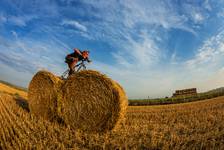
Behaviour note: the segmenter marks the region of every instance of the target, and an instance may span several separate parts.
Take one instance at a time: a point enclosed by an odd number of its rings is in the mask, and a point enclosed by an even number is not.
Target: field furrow
[[[14,137],[14,136],[13,134],[12,136],[10,131],[12,130],[10,130],[11,126],[9,126],[8,122],[5,116],[6,116],[5,112],[4,111],[4,107],[1,102],[2,100],[0,97],[0,104],[1,112],[0,119],[2,120],[1,123],[1,134],[0,132],[4,145],[2,146],[7,149],[12,148],[13,144],[12,143],[12,139],[10,139]]]
[[[5,128],[6,126],[9,133],[9,137],[8,137],[11,142],[11,144],[15,147],[20,147],[21,142],[19,141],[23,139],[23,135],[21,134],[21,130],[17,127],[14,121],[12,116],[10,114],[8,109],[4,104],[2,100],[0,102],[3,107],[2,110],[2,114],[3,112],[5,119],[4,117]]]
[[[11,118],[13,121],[17,129],[18,128],[22,133],[23,134],[28,137],[30,136],[30,132],[31,133],[33,128],[31,126],[30,121],[27,120],[31,120],[26,117],[27,116],[29,115],[24,113],[27,113],[22,110],[19,109],[22,109],[15,105],[15,102],[13,102],[13,99],[9,99],[6,103],[3,102],[4,107],[8,109],[6,109],[7,113],[11,116]],[[15,110],[12,108],[16,108]],[[22,113],[23,115],[20,114]],[[28,123],[29,121],[29,125]]]
[[[25,148],[24,147],[28,145],[29,145],[31,137],[33,137],[28,134],[32,132],[30,131],[29,130],[26,126],[24,126],[23,118],[20,118],[14,114],[10,108],[10,106],[14,106],[12,104],[7,101],[9,103],[4,104],[3,102],[4,107],[8,109],[6,109],[7,112],[5,113],[8,113],[11,118],[13,125],[13,129],[16,133],[16,135],[19,135],[15,137],[17,138],[16,141],[19,145],[19,147]]]

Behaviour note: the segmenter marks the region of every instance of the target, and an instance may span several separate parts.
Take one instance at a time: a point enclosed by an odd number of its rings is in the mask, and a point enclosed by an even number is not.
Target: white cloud
[[[26,20],[25,19],[21,17],[12,16],[8,18],[8,20],[9,22],[21,27],[25,27],[26,25]]]
[[[28,0],[23,0],[21,1],[5,1],[10,8],[12,8],[12,10],[18,13],[18,15],[25,10],[26,10],[27,14],[26,12],[27,15],[33,14],[38,16],[42,18],[47,17],[59,16],[60,15],[58,11],[58,9],[57,2],[49,0],[40,0],[36,1]]]
[[[223,17],[224,19],[224,9],[220,9],[222,10],[218,12],[217,15],[219,17]]]
[[[61,24],[64,25],[68,25],[73,27],[82,31],[87,32],[87,27],[77,21],[73,20],[63,20]]]
[[[136,68],[141,67],[141,68],[145,67],[149,67],[156,64],[160,59],[161,56],[160,51],[153,39],[149,37],[147,33],[142,33],[140,36],[140,40],[136,41],[129,36],[130,37],[125,37],[129,40],[127,40],[127,45],[124,51],[122,52],[113,53],[113,55],[117,60],[118,64],[124,65],[125,67],[129,67],[133,66]]]
[[[0,14],[0,23],[4,23],[8,20],[7,19],[3,14]]]
[[[192,67],[198,68],[199,67],[206,66],[208,64],[214,63],[219,61],[218,57],[223,57],[224,55],[224,45],[223,47],[224,39],[224,30],[221,31],[221,32],[216,35],[213,36],[204,42],[204,44],[198,49],[194,58],[187,61],[187,66]]]
[[[115,26],[118,24],[122,24],[126,28],[130,30],[134,28],[139,25],[144,25],[145,28],[151,29],[151,28],[156,26],[166,28],[164,29],[169,29],[173,28],[183,30],[189,32],[190,32],[195,35],[196,34],[193,28],[189,27],[187,23],[188,22],[188,18],[184,15],[177,12],[175,7],[172,3],[171,1],[154,0],[150,1],[145,0],[141,1],[134,0],[130,1],[131,0],[126,0],[120,1],[115,3],[115,2],[110,0],[106,1],[101,1],[103,0],[98,1],[97,4],[93,1],[90,1],[84,0],[84,4],[85,3],[92,6],[97,9],[97,12],[86,11],[87,15],[94,16],[100,19],[105,21],[107,23],[106,26]],[[104,23],[102,24],[96,24],[101,27]],[[107,8],[109,7],[110,9]]]
[[[207,18],[209,18],[209,15],[207,11],[205,10],[210,10],[211,8],[209,4],[210,3],[205,1],[203,4],[203,6],[198,6],[196,2],[195,6],[193,1],[193,5],[192,3],[185,2],[187,3],[183,3],[183,12],[187,17],[190,20],[188,21],[193,21],[194,24],[201,24],[205,21],[206,21]]]
[[[18,35],[15,31],[11,31],[12,35],[16,38],[14,39],[18,39]]]
[[[199,23],[203,21],[204,20],[204,16],[203,18],[202,14],[198,13],[194,13],[196,14],[193,14],[194,20],[196,23]]]
[[[39,18],[35,15],[31,15],[19,16],[8,15],[6,16],[2,14],[0,14],[0,24],[1,22],[4,23],[9,23],[20,27],[24,27],[27,26],[27,23],[34,19]]]
[[[174,64],[172,65],[177,64],[178,64],[178,58],[177,53],[178,52],[174,51],[171,56],[170,59],[171,64]]]
[[[129,27],[139,23],[145,23],[153,25],[160,25],[165,28],[182,28],[183,25],[184,27],[184,23],[186,20],[187,19],[183,16],[179,15],[174,11],[172,10],[172,6],[171,5],[167,5],[169,3],[165,3],[161,1],[141,1],[141,2],[132,0],[134,1],[124,1],[123,4],[125,8],[124,11],[125,21],[124,19],[126,25],[129,26]],[[171,6],[171,8],[169,8],[170,6]]]
[[[203,4],[203,5],[207,10],[212,11],[212,6],[210,4],[209,0],[205,0]]]
[[[0,61],[12,68],[13,68],[18,71],[22,72],[33,73],[40,69],[44,69],[43,68],[58,74],[62,73],[65,69],[67,65],[64,65],[64,55],[66,55],[65,48],[59,43],[54,40],[56,39],[50,38],[49,37],[47,41],[43,40],[38,40],[32,39],[28,36],[29,37],[19,37],[17,33],[15,31],[11,31],[11,32],[15,38],[16,39],[10,40],[0,36],[0,52],[2,56],[6,56],[0,58]],[[27,79],[25,83],[29,82]]]
[[[40,30],[49,36],[50,36],[51,39],[55,42],[62,47],[66,49],[71,49],[71,47],[70,47],[65,43],[60,40],[60,39],[55,36],[55,34],[58,35],[56,34],[54,29],[51,28],[53,27],[44,26],[44,27],[40,29]]]

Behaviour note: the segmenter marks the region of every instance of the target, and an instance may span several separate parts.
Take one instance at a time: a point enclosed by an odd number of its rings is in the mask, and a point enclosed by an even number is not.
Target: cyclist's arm
[[[76,49],[75,52],[76,52],[80,55],[81,55],[83,54],[79,51],[81,50]]]
[[[81,60],[83,61],[91,62],[91,61],[88,57],[83,59]]]
[[[87,57],[86,60],[89,64],[91,61],[89,58],[90,57]]]

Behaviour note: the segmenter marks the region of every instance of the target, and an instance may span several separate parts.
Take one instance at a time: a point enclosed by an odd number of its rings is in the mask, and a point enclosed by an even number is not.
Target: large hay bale
[[[28,95],[30,111],[34,114],[42,117],[49,120],[54,120],[57,115],[56,111],[57,107],[57,102],[59,90],[62,83],[62,81],[57,77],[51,73],[46,71],[38,71],[32,79],[29,85],[28,91]]]
[[[37,115],[49,120],[54,121],[54,120],[59,121],[71,126],[72,128],[85,130],[86,131],[105,131],[115,129],[116,125],[123,119],[126,111],[127,105],[127,98],[125,93],[121,86],[117,83],[104,75],[103,75],[96,71],[91,71],[89,70],[76,73],[64,81],[49,72],[45,71],[41,71],[36,74],[30,82],[28,94],[29,102],[30,109],[33,114]]]
[[[82,71],[71,76],[65,83],[62,88],[63,96],[62,108],[60,114],[66,124],[70,125],[71,127],[76,128],[82,129],[88,131],[104,131],[113,129],[117,124],[123,117],[126,110],[127,104],[127,98],[121,86],[104,75],[103,75],[96,71],[92,71],[88,70],[89,71]]]

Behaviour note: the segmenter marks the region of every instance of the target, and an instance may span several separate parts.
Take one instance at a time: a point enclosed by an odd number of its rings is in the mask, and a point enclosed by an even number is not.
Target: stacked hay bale
[[[56,117],[62,119],[65,124],[69,125],[73,128],[82,129],[86,131],[105,131],[114,129],[119,122],[123,119],[126,111],[127,103],[127,98],[125,93],[121,86],[117,83],[106,76],[101,74],[96,71],[82,71],[70,76],[67,80],[63,81],[49,73],[41,71],[36,74],[32,80],[29,87],[28,97],[30,101],[31,111],[35,114],[43,116],[45,118],[51,119]],[[43,77],[43,74],[48,76],[50,77]],[[41,112],[43,108],[44,108],[44,112]],[[43,107],[44,104],[47,108]],[[42,84],[45,82],[45,85]]]

